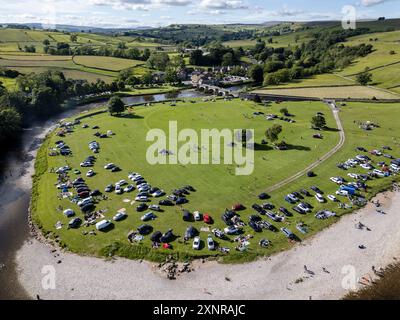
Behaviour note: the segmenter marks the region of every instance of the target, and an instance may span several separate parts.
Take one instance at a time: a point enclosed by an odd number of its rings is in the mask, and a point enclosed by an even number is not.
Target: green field
[[[375,88],[371,87],[363,86],[358,86],[356,85],[352,86],[346,85],[348,86],[335,87],[331,86],[325,87],[290,88],[290,87],[285,88],[273,89],[260,89],[253,91],[254,93],[263,94],[283,95],[304,97],[321,98],[340,98],[345,99],[349,98],[360,99],[373,99],[374,97],[378,99],[399,99],[400,95]]]
[[[177,107],[171,107],[167,104],[156,104],[151,107],[137,107],[133,118],[112,117],[105,113],[83,119],[83,123],[100,126],[100,131],[112,130],[116,135],[107,139],[99,139],[101,150],[94,168],[98,175],[85,179],[92,189],[103,189],[108,184],[127,178],[128,172],[139,172],[154,186],[158,186],[167,192],[187,184],[193,185],[197,190],[187,197],[191,202],[183,206],[192,212],[196,210],[210,213],[216,223],[212,227],[224,228],[220,217],[224,210],[239,202],[249,208],[239,214],[246,223],[249,215],[253,214],[251,207],[252,203],[260,203],[256,195],[271,186],[303,169],[333,148],[339,142],[339,134],[333,130],[323,132],[324,140],[313,140],[309,120],[318,110],[325,113],[329,127],[335,128],[335,123],[328,107],[320,102],[290,102],[271,105],[268,109],[250,102],[235,100],[230,102],[221,101],[215,102],[178,103]],[[164,232],[171,227],[180,238],[173,242],[173,251],[149,250],[150,242],[147,236],[139,245],[130,245],[126,238],[127,233],[141,224],[140,213],[135,212],[135,205],[125,204],[124,199],[134,200],[136,192],[122,195],[109,194],[109,199],[98,204],[96,209],[106,209],[106,219],[111,219],[119,209],[126,208],[128,215],[127,220],[115,224],[115,228],[107,233],[99,233],[95,236],[83,235],[82,231],[91,231],[94,227],[67,230],[65,225],[69,221],[56,209],[60,204],[64,209],[71,208],[77,211],[77,207],[66,199],[59,200],[54,185],[57,176],[47,170],[67,164],[79,169],[79,163],[90,154],[87,143],[93,140],[93,130],[76,127],[75,132],[63,139],[74,152],[74,157],[47,157],[47,151],[60,138],[53,134],[47,139],[39,154],[36,169],[44,175],[35,178],[33,205],[33,217],[46,233],[50,231],[59,242],[75,252],[99,255],[104,247],[114,244],[114,253],[132,258],[162,259],[167,252],[175,253],[182,257],[216,254],[206,250],[197,251],[191,250],[191,243],[183,244],[182,237],[188,225],[193,225],[198,229],[206,225],[199,222],[187,223],[182,221],[181,209],[177,207],[167,207],[164,213],[157,213],[158,218],[150,223],[155,229]],[[254,161],[255,169],[251,176],[234,176],[234,165],[148,165],[145,155],[149,144],[144,137],[150,128],[168,129],[168,119],[177,120],[179,129],[190,127],[197,131],[203,128],[255,128],[256,143],[263,139],[263,132],[274,123],[253,115],[254,110],[277,114],[282,107],[286,107],[295,115],[296,123],[290,124],[277,120],[284,127],[282,138],[292,146],[289,151],[278,151],[271,148],[256,148]],[[317,179],[301,178],[287,186],[272,192],[270,201],[277,206],[289,206],[282,199],[286,193],[315,184],[327,193],[334,193],[337,186],[328,180],[330,176],[346,174],[335,167],[337,163],[355,156],[354,147],[360,144],[368,148],[379,148],[383,145],[398,146],[400,129],[389,122],[387,114],[397,117],[400,113],[398,105],[390,104],[380,105],[351,103],[341,113],[347,137],[345,146],[335,155],[316,169]],[[224,261],[237,261],[253,259],[259,255],[268,255],[291,246],[280,232],[265,231],[256,235],[249,227],[245,227],[245,233],[255,235],[246,254],[232,250]],[[273,223],[277,227],[288,226],[300,239],[305,237],[295,229],[296,222],[303,221],[309,226],[310,236],[336,220],[316,220],[311,212],[305,216],[296,214],[282,223]],[[382,127],[367,134],[355,125],[354,121],[377,121]],[[332,203],[318,204],[313,197],[309,201],[314,207],[313,213],[322,208],[329,208],[341,214],[349,211],[338,211],[337,205]],[[372,193],[389,184],[390,179],[380,179],[370,182]],[[102,168],[107,162],[114,162],[123,169],[120,173],[109,173]],[[257,242],[262,238],[268,238],[273,244],[269,249],[261,249]],[[220,245],[234,249],[235,243],[220,240]],[[57,221],[63,221],[64,227],[60,230],[55,230],[54,226]],[[208,232],[201,232],[201,239],[205,240]],[[396,148],[393,155],[400,156]]]
[[[43,40],[49,40],[51,45],[54,45],[58,42],[64,42],[69,43],[71,47],[74,47],[82,45],[90,45],[96,48],[107,45],[110,46],[115,46],[124,41],[128,47],[135,47],[140,49],[149,48],[153,50],[157,47],[161,47],[166,50],[174,50],[174,46],[159,44],[150,39],[144,38],[116,36],[100,35],[89,33],[76,33],[78,37],[76,42],[71,42],[69,33],[43,31],[15,29],[6,29],[0,28],[0,53],[7,52],[16,54],[22,51],[25,45],[35,45],[37,53],[43,53]]]
[[[111,57],[89,56],[76,56],[72,59],[75,64],[91,68],[102,69],[113,71],[119,71],[130,68],[138,66],[144,64],[143,61],[124,59],[117,58]]]
[[[320,74],[308,78],[296,80],[292,82],[287,83],[275,86],[268,86],[264,88],[266,89],[292,88],[311,87],[337,86],[355,85],[355,81],[338,76],[334,74]]]
[[[375,80],[375,72],[379,72],[381,68],[394,63],[400,63],[400,31],[369,34],[350,38],[346,45],[350,45],[352,46],[364,43],[373,45],[374,51],[370,54],[353,62],[352,65],[341,71],[340,74],[346,76],[352,76],[363,71],[367,68],[369,68],[374,76],[373,80],[380,82],[379,77]],[[387,72],[391,66],[385,68]],[[391,54],[391,50],[396,53]]]
[[[73,60],[72,56],[52,56],[40,54],[35,55],[19,54],[0,54],[0,67],[4,67],[18,71],[23,74],[34,73],[40,73],[49,70],[57,70],[63,72],[68,77],[75,79],[83,79],[94,83],[98,78],[107,82],[112,82],[118,75],[118,71],[125,69],[130,68],[136,76],[140,76],[146,73],[149,69],[143,66],[143,61],[132,60],[109,57],[76,56]]]

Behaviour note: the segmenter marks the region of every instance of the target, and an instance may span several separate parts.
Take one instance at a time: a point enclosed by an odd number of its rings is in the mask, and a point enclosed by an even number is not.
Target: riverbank
[[[373,200],[380,200],[385,214],[377,213],[374,205],[370,203],[364,208],[355,213],[344,216],[335,224],[292,249],[251,263],[238,265],[221,265],[216,262],[194,263],[194,272],[182,274],[173,282],[157,271],[155,265],[149,262],[133,261],[119,258],[111,261],[56,251],[51,247],[31,239],[25,242],[16,255],[16,268],[20,284],[33,299],[38,295],[43,299],[311,299],[340,299],[349,291],[342,286],[343,279],[349,275],[341,272],[354,270],[356,278],[373,278],[372,266],[378,269],[394,262],[400,257],[400,221],[399,216],[400,192],[387,192],[379,195]],[[44,265],[53,265],[56,271],[56,290],[45,290],[41,287],[42,269]],[[360,222],[367,227],[361,230],[355,227]],[[361,244],[367,248],[358,249]],[[358,289],[364,285],[357,284]]]

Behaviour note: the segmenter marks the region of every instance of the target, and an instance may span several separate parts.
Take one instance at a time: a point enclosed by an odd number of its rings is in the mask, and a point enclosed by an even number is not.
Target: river
[[[61,119],[72,116],[83,111],[92,109],[101,106],[105,102],[100,102],[83,105],[66,111],[46,121],[34,123],[30,128],[25,129],[22,135],[20,143],[7,153],[2,159],[0,166],[3,170],[0,177],[0,300],[9,299],[25,299],[29,298],[17,279],[17,272],[14,260],[15,254],[24,242],[29,240],[28,211],[31,192],[31,175],[33,171],[34,159],[36,152],[47,132]],[[186,90],[173,94],[158,94],[152,95],[127,97],[123,99],[126,104],[133,104],[137,103],[162,101],[171,98],[175,99],[194,98],[204,96],[202,93],[192,90]]]

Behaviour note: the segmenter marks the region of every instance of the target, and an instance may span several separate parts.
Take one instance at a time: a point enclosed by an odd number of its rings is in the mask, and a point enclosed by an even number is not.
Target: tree
[[[147,64],[150,68],[158,70],[165,71],[168,65],[170,60],[168,54],[164,52],[153,52],[150,56],[148,60],[147,59]]]
[[[71,42],[77,42],[78,38],[79,37],[75,34],[71,34],[70,37]]]
[[[365,71],[357,75],[356,80],[360,85],[365,86],[372,81],[372,74],[367,71]]]
[[[0,141],[6,143],[7,139],[14,138],[16,133],[21,129],[21,117],[15,109],[8,108],[6,109],[0,109],[0,124],[1,122],[0,131]]]
[[[124,42],[119,42],[117,46],[118,49],[123,50],[127,49],[126,43]]]
[[[6,93],[6,89],[2,82],[0,80],[0,96],[4,95]]]
[[[289,112],[287,108],[281,108],[280,111],[281,114],[285,116],[288,116],[289,114]]]
[[[275,124],[270,128],[266,130],[265,135],[271,142],[275,142],[279,139],[279,135],[282,131],[282,126],[280,125]]]
[[[264,79],[264,71],[262,66],[257,64],[251,66],[248,72],[248,76],[253,79],[254,82],[259,83],[263,83]]]
[[[114,97],[111,97],[108,103],[108,109],[110,114],[113,115],[116,113],[116,114],[120,115],[125,109],[125,105],[121,99],[117,96],[112,96]]]
[[[230,66],[234,64],[234,57],[232,53],[230,52],[229,52],[224,55],[223,54],[222,62],[222,66]]]
[[[326,126],[326,121],[323,115],[318,114],[314,116],[311,121],[312,128],[319,129],[324,129]]]
[[[50,45],[50,41],[47,39],[46,38],[43,42],[44,47],[45,46],[49,46]]]

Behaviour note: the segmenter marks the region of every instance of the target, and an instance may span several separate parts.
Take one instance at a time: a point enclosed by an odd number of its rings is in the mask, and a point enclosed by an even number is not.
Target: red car
[[[242,204],[238,203],[240,204],[236,204],[232,206],[232,210],[237,211],[244,210],[245,208]]]
[[[204,214],[203,216],[203,220],[206,224],[210,224],[212,223],[212,219],[210,215],[208,214]]]
[[[90,197],[89,196],[89,192],[87,191],[85,191],[80,193],[79,192],[78,196],[83,199],[84,198]]]

